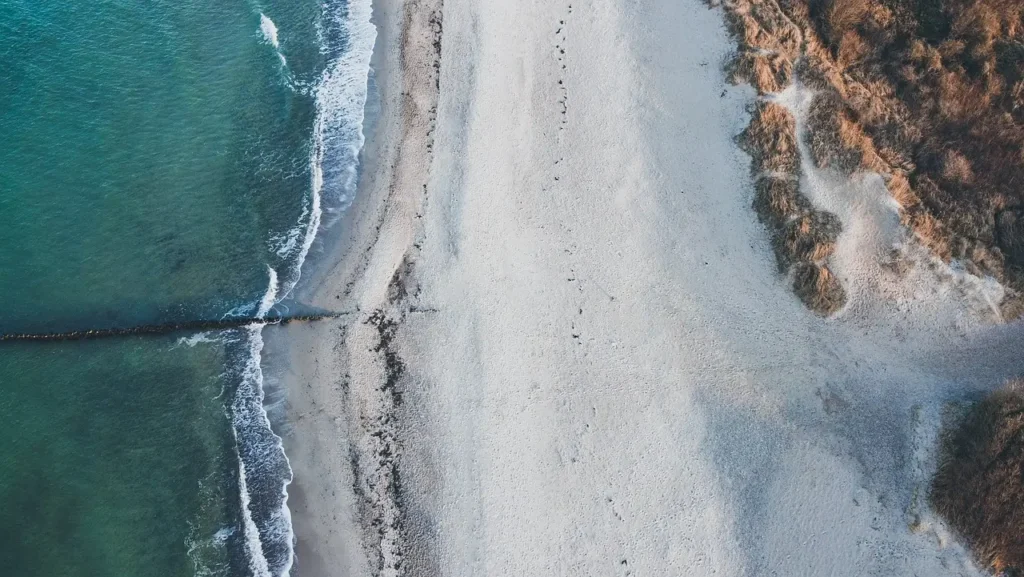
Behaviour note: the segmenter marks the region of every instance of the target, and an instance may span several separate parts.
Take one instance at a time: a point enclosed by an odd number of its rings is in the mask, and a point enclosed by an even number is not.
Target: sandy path
[[[980,310],[927,274],[890,278],[851,249],[838,268],[852,288],[853,305],[836,319],[823,320],[804,310],[775,269],[766,234],[752,212],[749,161],[732,139],[745,126],[752,91],[725,86],[720,66],[730,48],[720,14],[693,0],[637,3],[615,0],[585,2],[456,0],[380,1],[383,65],[400,63],[405,73],[382,84],[383,116],[347,258],[321,284],[321,300],[350,304],[362,311],[338,333],[307,335],[309,351],[295,379],[311,382],[292,391],[293,405],[320,411],[296,425],[296,440],[312,434],[333,454],[344,444],[349,457],[298,458],[295,482],[324,520],[296,514],[300,543],[312,543],[327,531],[349,538],[308,547],[336,560],[305,571],[301,546],[296,566],[303,575],[356,573],[331,567],[362,557],[353,535],[361,532],[368,572],[385,575],[957,575],[970,572],[957,546],[943,546],[913,497],[927,476],[931,442],[943,402],[976,393],[1020,369],[1020,327],[989,327]],[[877,212],[856,189],[822,191],[819,202],[847,203],[845,246],[868,246],[854,219]],[[432,78],[431,47],[441,24],[443,18],[439,85]],[[919,512],[926,528],[909,531]]]

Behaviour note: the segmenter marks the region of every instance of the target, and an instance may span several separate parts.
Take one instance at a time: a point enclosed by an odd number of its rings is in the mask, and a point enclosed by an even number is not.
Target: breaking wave
[[[260,29],[265,41],[275,49],[276,53],[279,58],[282,65],[287,65],[287,61],[280,49],[280,44],[278,36],[278,30],[276,24],[262,12],[260,14]]]
[[[262,317],[289,296],[299,281],[302,268],[321,226],[326,205],[329,213],[342,212],[351,202],[356,192],[358,159],[364,143],[363,126],[372,52],[377,30],[371,22],[371,0],[328,0],[324,5],[319,30],[322,50],[326,57],[326,65],[311,94],[315,101],[316,113],[311,140],[309,167],[311,177],[310,190],[296,227],[277,239],[273,251],[290,263],[283,272],[268,266],[269,283],[259,303],[245,306]],[[264,404],[263,376],[261,361],[263,324],[257,323],[243,329],[242,352],[244,360],[234,370],[233,381],[239,383],[231,404],[231,419],[239,454],[238,475],[241,511],[241,528],[248,571],[258,577],[288,577],[292,566],[294,536],[287,501],[292,472],[280,437],[273,432]],[[261,12],[261,31],[266,41],[280,52],[276,25]]]

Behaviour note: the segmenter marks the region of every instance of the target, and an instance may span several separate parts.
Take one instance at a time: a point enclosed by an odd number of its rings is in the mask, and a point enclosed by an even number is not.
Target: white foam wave
[[[323,25],[335,28],[343,39],[346,50],[328,64],[314,90],[316,111],[310,158],[311,192],[298,221],[306,224],[273,241],[277,246],[275,252],[282,258],[295,253],[292,267],[283,283],[279,282],[277,271],[268,265],[268,287],[256,309],[258,317],[263,317],[277,304],[288,297],[300,279],[302,267],[321,226],[324,194],[331,197],[331,205],[343,210],[350,203],[356,188],[358,158],[365,140],[362,130],[372,52],[377,30],[371,22],[372,0],[353,0],[346,6],[325,8]],[[239,479],[245,534],[252,572],[259,577],[288,577],[294,558],[291,516],[287,502],[292,473],[280,439],[272,430],[264,404],[263,377],[261,365],[262,324],[249,325],[249,351],[239,387],[232,405],[233,426],[240,450]],[[259,519],[255,516],[248,471],[256,466],[262,476],[276,465],[285,467],[278,497],[262,493],[264,498],[280,499],[280,507],[270,512],[269,518]],[[261,12],[261,30],[268,43],[278,49],[277,27]],[[268,561],[270,547],[281,553]]]
[[[262,318],[267,314],[276,303],[279,286],[277,271],[268,265],[267,267],[269,276],[268,288],[260,302],[256,316]]]
[[[248,490],[246,469],[244,459],[239,459],[239,486],[241,497],[243,524],[245,539],[249,554],[249,566],[255,577],[270,577],[269,565],[265,556],[259,534],[259,530],[253,519],[251,508],[251,497]]]
[[[261,11],[260,16],[260,29],[266,42],[274,48],[282,64],[286,65],[286,60],[280,49],[280,44],[278,34],[278,29],[275,23]]]
[[[227,318],[248,316],[258,308],[258,303],[249,302],[249,303],[240,304],[232,308],[222,315],[222,319],[227,319]]]
[[[292,546],[293,536],[290,513],[287,507],[287,485],[291,482],[292,472],[283,448],[281,438],[273,432],[264,404],[263,377],[261,364],[263,343],[262,330],[264,324],[256,323],[248,326],[249,349],[240,384],[233,403],[233,430],[242,454],[239,459],[239,485],[246,542],[249,555],[250,570],[258,577],[287,576],[290,571],[293,555]],[[253,515],[252,498],[249,490],[245,454],[249,455],[262,468],[267,468],[266,463],[276,458],[282,459],[285,471],[280,490],[280,505],[278,510],[272,513],[272,517],[262,528],[265,538],[270,542],[286,547],[285,557],[274,564],[282,567],[278,573],[272,573],[261,535],[261,527],[257,525]],[[257,309],[257,317],[264,317],[278,301],[279,284],[277,271],[268,265],[268,286]],[[253,438],[239,439],[239,431],[253,431]],[[243,442],[252,444],[246,447],[240,446]]]
[[[280,235],[274,235],[270,240],[270,244],[271,248],[279,258],[285,259],[295,250],[298,245],[299,239],[305,227],[300,225],[290,229],[287,233]]]
[[[193,577],[228,577],[230,568],[225,564],[212,564],[204,558],[212,548],[223,549],[227,538],[218,539],[219,532],[213,538],[201,540],[194,535],[196,529],[192,528],[190,535],[185,539],[186,553],[193,565]]]
[[[233,428],[239,443],[239,484],[246,541],[251,569],[257,577],[288,577],[293,561],[293,535],[290,512],[287,507],[287,487],[292,479],[292,470],[283,449],[282,439],[273,432],[264,404],[263,376],[261,362],[263,343],[262,332],[263,324],[255,324],[247,327],[249,342],[248,361],[243,369],[241,381],[232,406]],[[248,470],[258,468],[261,481],[266,481],[267,475],[281,474],[280,487],[262,494],[263,499],[275,500],[275,507],[261,524],[257,522],[249,484]],[[277,553],[272,562],[268,559],[267,550],[272,547]],[[267,293],[271,293],[277,287],[269,287]]]
[[[185,337],[181,337],[175,342],[175,347],[182,346],[186,346],[190,348],[194,347],[199,344],[221,342],[222,339],[218,336],[212,336],[213,332],[201,332]]]
[[[371,59],[377,31],[371,20],[372,12],[372,0],[354,0],[344,9],[337,9],[336,13],[324,15],[326,26],[338,28],[346,39],[347,51],[329,63],[315,89],[316,114],[310,158],[312,192],[302,217],[308,221],[297,258],[294,273],[283,295],[287,297],[295,287],[301,275],[301,268],[317,235],[323,215],[323,196],[329,196],[332,205],[342,210],[349,205],[356,191],[358,158],[365,141],[363,127]]]
[[[223,527],[216,532],[212,538],[212,541],[219,544],[224,543],[234,534],[235,529],[232,527]]]
[[[260,29],[266,41],[275,48],[279,48],[278,30],[275,24],[271,19],[261,12],[260,15]]]

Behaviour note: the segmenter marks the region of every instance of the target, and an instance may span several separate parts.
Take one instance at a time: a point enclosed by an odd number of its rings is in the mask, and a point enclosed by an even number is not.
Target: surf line
[[[355,313],[335,312],[307,315],[261,316],[240,317],[212,320],[201,320],[133,326],[119,328],[89,329],[61,332],[39,333],[16,333],[0,334],[0,342],[11,341],[70,341],[132,336],[155,336],[184,331],[198,331],[236,328],[256,324],[287,324],[293,322],[310,322],[338,318]]]

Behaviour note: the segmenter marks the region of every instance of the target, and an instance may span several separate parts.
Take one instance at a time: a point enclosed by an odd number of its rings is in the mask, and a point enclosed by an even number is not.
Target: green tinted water
[[[293,279],[311,199],[310,139],[317,111],[310,88],[324,67],[317,31],[322,5],[316,0],[254,3],[241,0],[0,0],[0,298],[0,332],[36,332],[117,326],[253,312],[268,286],[269,266],[278,272],[283,286]],[[232,426],[232,400],[248,348],[246,331],[232,331],[224,338],[191,344],[173,337],[52,344],[1,344],[0,353],[0,574],[15,576],[189,576],[206,571],[230,575],[252,572],[244,555],[244,524],[239,505],[237,448]],[[260,29],[262,11],[276,21],[287,68]]]

